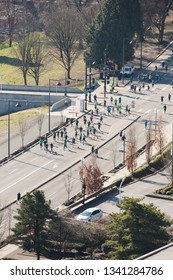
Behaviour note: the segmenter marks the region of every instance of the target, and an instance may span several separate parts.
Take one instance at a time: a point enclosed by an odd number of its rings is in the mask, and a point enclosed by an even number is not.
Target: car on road
[[[133,75],[133,74],[135,70],[135,68],[134,67],[129,65],[125,65],[124,68],[124,76],[129,76]],[[123,67],[122,70],[121,69],[120,74],[123,74]]]
[[[77,216],[77,220],[86,221],[91,221],[97,218],[98,218],[102,217],[103,213],[101,209],[100,208],[96,208],[95,207],[87,209]]]

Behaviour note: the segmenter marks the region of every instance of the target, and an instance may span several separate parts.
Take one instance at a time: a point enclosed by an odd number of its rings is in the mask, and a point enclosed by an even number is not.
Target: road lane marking
[[[55,194],[57,193],[55,192],[53,193],[48,196],[45,196],[48,198],[54,195]]]
[[[18,183],[25,179],[36,172],[44,167],[54,161],[54,159],[45,164],[33,171],[28,174],[17,181],[4,189],[0,191],[0,193],[2,193],[8,189],[12,187]]]
[[[38,157],[34,158],[29,161],[30,163],[38,159]]]

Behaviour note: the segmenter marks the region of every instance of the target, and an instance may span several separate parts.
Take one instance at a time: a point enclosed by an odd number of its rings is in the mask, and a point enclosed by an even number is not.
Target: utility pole
[[[106,66],[107,60],[107,47],[105,48],[104,57],[104,98],[106,98],[106,89],[107,91],[106,87],[107,79],[106,80],[107,76]]]
[[[172,163],[172,188],[173,186],[173,118],[172,121],[172,145],[171,149],[172,147],[171,153],[172,153],[171,157]]]

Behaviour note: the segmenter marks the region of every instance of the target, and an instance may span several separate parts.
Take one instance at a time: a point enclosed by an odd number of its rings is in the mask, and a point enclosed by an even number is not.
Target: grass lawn
[[[22,85],[24,84],[23,79],[22,73],[17,66],[18,60],[15,55],[14,47],[10,48],[9,48],[7,43],[1,43],[0,46],[0,84],[17,84]],[[65,74],[65,70],[64,69],[50,54],[45,61],[44,70],[40,76],[40,85],[45,85],[45,86],[49,84],[49,79],[64,79]],[[74,64],[71,71],[71,78],[76,79],[84,79],[85,69],[83,58],[83,54],[81,54]],[[32,77],[28,75],[28,85],[35,85],[35,81]]]
[[[10,114],[10,124],[11,128],[15,128],[17,127],[19,123],[19,119],[27,120],[33,118],[35,116],[40,114],[40,113],[44,114],[48,113],[48,107],[46,106],[42,107],[34,108],[26,110],[25,110],[18,112]],[[8,123],[8,115],[3,115],[5,116],[0,117],[0,131],[3,131],[7,129]]]

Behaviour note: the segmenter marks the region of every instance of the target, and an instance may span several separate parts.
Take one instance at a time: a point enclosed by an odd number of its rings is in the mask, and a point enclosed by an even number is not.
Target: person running
[[[115,108],[117,105],[117,99],[115,99],[114,102]]]
[[[95,148],[95,156],[98,157],[98,150],[99,149]]]
[[[76,127],[78,127],[79,121],[80,120],[76,120]]]
[[[83,145],[86,140],[86,136],[87,135],[83,134]]]
[[[63,130],[61,130],[60,135],[61,133],[61,138],[63,138],[64,134]]]
[[[43,143],[43,139],[41,137],[39,142],[40,146],[41,150],[42,149]]]
[[[70,121],[71,126],[73,126],[73,118],[71,118]]]

